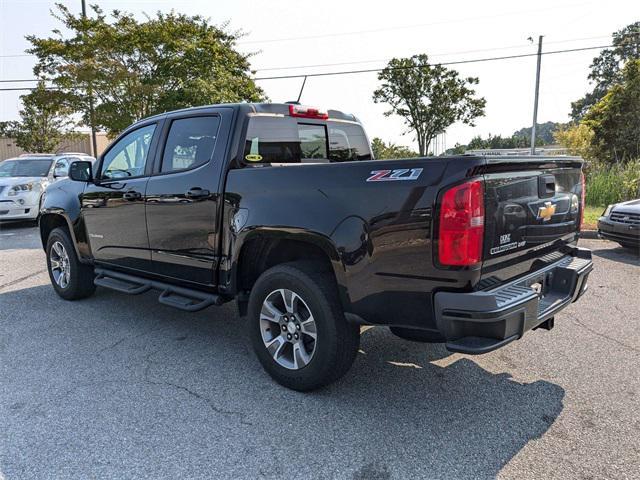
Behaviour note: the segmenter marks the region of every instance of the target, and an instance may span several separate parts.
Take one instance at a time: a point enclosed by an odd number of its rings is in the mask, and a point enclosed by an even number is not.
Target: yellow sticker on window
[[[252,162],[257,162],[262,161],[263,157],[261,155],[257,154],[249,154],[245,156],[245,158],[246,160]]]

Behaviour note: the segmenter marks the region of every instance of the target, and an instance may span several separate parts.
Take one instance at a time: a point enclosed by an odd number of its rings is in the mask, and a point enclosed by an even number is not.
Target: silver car
[[[11,220],[37,220],[39,213],[42,195],[48,185],[59,179],[67,176],[69,165],[75,160],[86,160],[95,161],[93,157],[80,153],[63,154],[27,154],[0,162],[0,221]]]

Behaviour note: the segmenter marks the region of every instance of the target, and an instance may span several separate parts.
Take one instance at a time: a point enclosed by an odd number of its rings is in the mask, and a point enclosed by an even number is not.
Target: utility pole
[[[543,36],[540,34],[538,43],[537,64],[536,76],[535,93],[534,105],[533,122],[531,136],[531,155],[535,155],[535,148],[536,132],[537,118],[538,106],[541,63],[542,46]]]
[[[94,157],[97,157],[97,140],[95,127],[94,120],[94,106],[92,89],[91,85],[91,81],[88,82],[87,94],[89,98],[89,112],[91,132],[92,144],[92,152]],[[85,0],[81,0],[82,8],[82,14],[83,18],[86,18],[86,5]]]

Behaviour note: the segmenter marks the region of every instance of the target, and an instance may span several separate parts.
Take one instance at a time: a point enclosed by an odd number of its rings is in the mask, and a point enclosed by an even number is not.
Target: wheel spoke
[[[296,369],[301,368],[305,366],[309,363],[310,357],[301,343],[296,343],[293,347],[293,354],[294,366]]]
[[[52,270],[55,270],[60,269],[60,261],[52,259],[51,260],[51,266]]]
[[[317,337],[316,325],[312,315],[308,319],[301,323],[301,329],[302,333],[314,339],[314,341]]]
[[[272,302],[267,299],[263,303],[260,315],[260,318],[269,321],[276,322],[278,318],[284,314],[284,312],[281,312],[278,308],[274,306]]]
[[[287,313],[294,313],[294,308],[293,304],[294,302],[294,298],[298,296],[295,293],[290,290],[286,289],[281,289],[280,291]]]
[[[280,335],[277,336],[270,341],[266,343],[267,349],[274,359],[278,359],[283,348],[287,341]]]
[[[61,258],[62,258],[64,254],[64,251],[62,246],[59,242],[55,242],[53,246],[53,249],[60,259]]]

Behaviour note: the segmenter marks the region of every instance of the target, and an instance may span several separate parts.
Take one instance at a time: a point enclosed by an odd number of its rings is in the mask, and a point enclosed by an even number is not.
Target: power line
[[[509,60],[534,56],[539,55],[536,53],[529,53],[527,54],[522,54],[492,57],[488,57],[477,59],[469,59],[437,63],[432,63],[420,66],[393,67],[392,70],[398,70],[418,68],[423,68],[429,66],[442,65],[440,66],[488,62],[492,61]],[[329,72],[311,73],[307,73],[266,77],[256,77],[252,80],[272,80],[311,77],[332,76],[341,75],[380,72],[385,68],[374,68],[370,69],[348,70]],[[605,45],[603,46],[595,46],[542,52],[541,55],[546,55],[576,52],[610,48],[614,45]],[[36,87],[11,87],[9,88],[0,88],[1,91],[34,90]],[[21,79],[20,82],[37,81],[31,80]],[[51,90],[56,89],[56,87],[44,87]]]
[[[372,29],[361,30],[357,30],[342,32],[324,33],[293,37],[285,37],[257,40],[240,41],[238,44],[272,43],[299,40],[303,40],[356,35],[389,31],[419,28],[447,24],[465,23],[471,21],[484,20],[535,12],[562,9],[567,8],[580,7],[593,2],[582,2],[573,4],[516,11],[506,12],[495,14],[472,17],[451,19],[419,24],[413,24],[401,26],[384,27]]]
[[[282,70],[290,70],[302,68],[309,68],[335,66],[363,64],[381,62],[389,62],[389,58],[379,59],[339,62],[335,63],[315,64],[292,66],[286,66],[262,68],[254,69],[258,72]],[[499,47],[451,52],[433,54],[429,54],[429,57],[437,57],[462,54],[487,52],[505,50],[520,48],[530,47],[532,44],[518,44],[520,45],[515,45]],[[587,37],[546,42],[547,45],[575,42],[579,41],[601,39],[606,38],[610,38],[611,35],[601,35],[603,36]]]
[[[491,61],[506,60],[537,56],[537,53],[523,54],[475,59],[464,60],[427,64],[420,66],[393,67],[391,70],[398,70],[418,68],[423,68],[429,66],[444,65],[455,65],[473,63],[478,63]],[[386,68],[373,68],[371,69],[350,70],[329,72],[311,73],[265,77],[255,77],[254,80],[270,80],[309,77],[315,77],[339,75],[367,73],[380,72]],[[542,55],[558,54],[608,48],[614,45],[605,45],[603,46],[598,46],[542,52]]]

